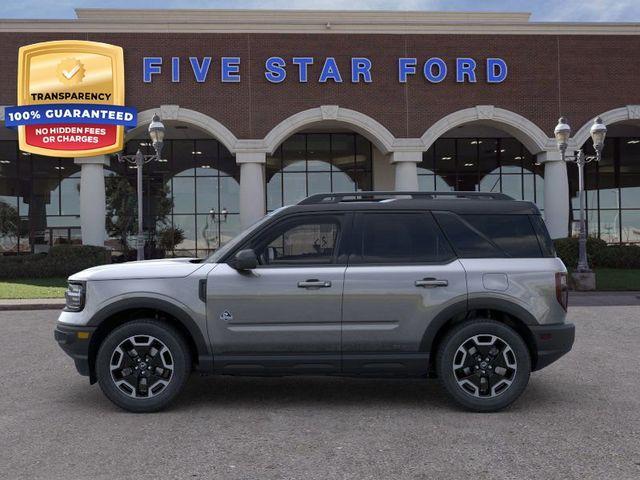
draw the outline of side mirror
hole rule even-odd
[[[256,253],[253,249],[246,249],[238,252],[230,263],[230,266],[235,269],[240,271],[247,270],[251,270],[256,268],[258,264]]]

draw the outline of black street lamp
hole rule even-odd
[[[593,161],[598,162],[600,161],[607,129],[600,117],[596,117],[590,131],[596,156],[586,156],[581,148],[572,155],[567,155],[566,152],[571,132],[571,129],[567,122],[566,118],[561,117],[554,131],[557,144],[562,156],[562,161],[570,161],[576,163],[578,170],[579,198],[580,206],[579,233],[579,258],[576,272],[581,273],[591,273],[588,263],[586,247],[587,238],[585,214],[584,166]]]
[[[155,153],[151,155],[144,155],[139,148],[135,155],[123,155],[118,152],[117,157],[120,162],[127,162],[135,166],[137,170],[137,192],[138,214],[138,229],[136,241],[137,257],[137,261],[144,260],[144,245],[143,222],[143,188],[142,175],[143,165],[154,160],[161,160],[161,154],[165,133],[165,127],[158,115],[154,114],[152,121],[148,128],[148,131]]]

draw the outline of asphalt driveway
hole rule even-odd
[[[117,478],[316,479],[350,479],[539,478],[550,479],[585,478],[640,479],[640,306],[570,308],[570,318],[578,325],[575,350],[557,363],[533,375],[527,391],[509,410],[496,414],[472,414],[457,410],[434,380],[390,380],[322,378],[192,378],[181,399],[168,411],[159,414],[137,415],[120,411],[83,377],[77,375],[70,359],[56,345],[51,335],[57,311],[0,312],[0,478],[57,479]]]

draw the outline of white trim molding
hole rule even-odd
[[[142,10],[138,9],[76,9],[77,19],[0,19],[0,32],[43,32],[48,33],[63,32],[67,33],[80,32],[171,33],[183,32],[196,34],[213,32],[335,34],[389,34],[398,35],[415,34],[419,35],[438,34],[472,35],[636,35],[640,34],[640,23],[586,22],[529,22],[530,14],[517,12],[462,12],[392,11],[282,10],[174,9]]]
[[[387,128],[372,118],[362,113],[334,105],[324,105],[319,107],[306,110],[295,114],[283,120],[270,131],[264,138],[264,147],[269,153],[273,153],[281,143],[295,133],[307,127],[321,123],[337,124],[346,126],[352,130],[363,135],[369,140],[384,154],[391,152],[396,139]]]
[[[150,123],[154,114],[159,113],[163,121],[172,120],[187,123],[203,130],[211,135],[223,144],[232,154],[236,154],[236,145],[238,140],[234,134],[220,122],[205,114],[189,109],[180,107],[177,105],[162,105],[158,108],[146,110],[138,113],[138,126],[128,132],[124,141],[131,139]]]
[[[640,105],[628,105],[623,107],[618,108],[607,111],[598,115],[606,126],[625,121],[637,120],[640,125]],[[593,117],[580,128],[571,139],[574,143],[570,143],[569,148],[575,150],[580,149],[589,138],[590,136],[590,129],[596,117]]]
[[[426,130],[421,139],[426,151],[438,138],[453,128],[473,122],[496,127],[508,133],[523,143],[528,150],[533,154],[553,149],[555,145],[555,141],[547,136],[542,129],[526,118],[514,112],[491,105],[479,105],[474,107],[459,110],[448,115],[439,120]]]

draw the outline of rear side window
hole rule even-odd
[[[462,258],[493,258],[506,256],[504,252],[482,232],[457,215],[450,212],[434,212],[435,217],[453,246],[458,256]]]
[[[487,237],[509,256],[519,258],[540,258],[542,254],[536,233],[528,215],[514,215],[482,214],[480,215],[462,215],[463,219]]]
[[[355,259],[356,263],[382,264],[389,263],[443,263],[453,259],[455,255],[440,229],[429,213],[364,213],[359,216],[361,236],[359,248],[361,255]]]
[[[542,218],[540,215],[531,215],[530,219],[535,230],[537,235],[540,246],[544,257],[555,257],[556,255],[555,247]]]

